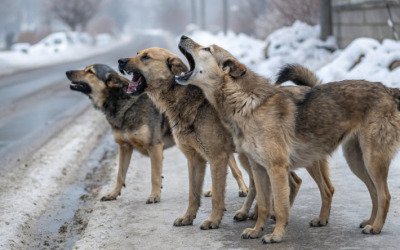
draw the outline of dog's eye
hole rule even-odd
[[[210,52],[210,48],[204,48],[203,50]]]
[[[86,72],[93,74],[95,73],[90,69]]]
[[[146,54],[145,56],[142,56],[141,59],[144,60],[150,59],[150,56],[149,58]]]

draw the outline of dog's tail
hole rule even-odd
[[[321,84],[321,82],[313,72],[312,72],[308,69],[298,64],[286,64],[286,65],[282,67],[278,74],[276,84],[280,85],[287,81],[291,81],[297,85],[313,87],[315,87]]]

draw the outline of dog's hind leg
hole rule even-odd
[[[151,193],[146,202],[146,204],[156,203],[160,202],[161,198],[162,174],[163,147],[163,143],[158,143],[160,144],[153,145],[148,148],[148,152],[151,162],[151,175],[152,189]]]
[[[248,193],[248,188],[245,183],[241,172],[237,165],[236,161],[233,154],[231,154],[229,155],[228,164],[231,170],[232,174],[236,180],[239,187],[239,197],[246,197]]]
[[[229,156],[227,154],[223,154],[217,156],[210,159],[210,166],[212,181],[212,211],[210,216],[208,220],[203,221],[199,227],[203,230],[214,229],[218,228],[222,220],[223,215],[225,210],[225,194],[227,171],[228,160]]]
[[[314,227],[323,226],[327,225],[329,220],[331,205],[334,192],[334,188],[330,181],[328,165],[327,161],[324,159],[319,161],[314,162],[312,166],[307,168],[307,170],[318,186],[321,196],[322,204],[319,217],[312,220],[309,224]]]
[[[181,226],[192,225],[193,221],[196,217],[197,212],[200,206],[201,200],[202,188],[204,180],[206,165],[207,162],[198,153],[193,150],[181,150],[186,156],[188,160],[189,180],[189,205],[185,214],[185,215],[175,220],[173,226]]]
[[[125,186],[125,180],[127,172],[130,162],[133,150],[132,146],[126,143],[119,143],[119,167],[117,177],[117,182],[115,187],[113,191],[101,198],[101,202],[102,201],[116,200],[116,198],[121,192],[122,187]]]
[[[372,204],[372,209],[371,214],[369,219],[363,221],[360,225],[361,229],[368,225],[372,225],[375,220],[378,207],[378,203],[377,192],[375,187],[367,171],[364,163],[363,154],[361,150],[359,142],[357,137],[353,136],[344,143],[342,147],[344,155],[349,166],[351,170],[360,180],[364,182],[368,189],[371,198]]]
[[[237,221],[241,221],[246,220],[249,216],[249,212],[254,200],[256,196],[256,190],[253,179],[253,176],[250,164],[246,155],[242,153],[239,153],[238,158],[240,163],[244,170],[248,173],[249,177],[249,191],[245,201],[243,204],[242,208],[236,212],[233,219]],[[250,215],[251,219],[252,217],[256,219],[257,219],[258,212],[256,211],[256,214],[252,213],[253,216]],[[255,207],[254,210],[256,210],[257,209]]]

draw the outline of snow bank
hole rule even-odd
[[[188,26],[187,33],[193,40],[205,46],[215,44],[227,49],[233,55],[251,69],[260,74],[268,77],[272,77],[277,73],[279,68],[287,63],[298,63],[304,65],[312,70],[316,70],[333,60],[340,52],[337,48],[335,38],[331,37],[326,41],[319,40],[320,30],[319,25],[312,26],[297,20],[291,27],[284,27],[270,34],[265,41],[250,37],[244,34],[236,34],[230,30],[226,36],[221,31],[215,35],[209,32],[200,30],[194,25]]]
[[[15,72],[60,64],[68,62],[77,61],[112,50],[130,41],[132,37],[126,36],[121,36],[116,40],[105,42],[105,37],[100,37],[101,42],[97,44],[93,44],[84,34],[79,36],[72,34],[64,39],[65,33],[63,32],[59,32],[53,34],[27,49],[27,53],[19,51],[0,51],[0,75],[10,74]],[[63,40],[68,39],[73,42],[65,43]]]
[[[368,38],[358,38],[351,43],[339,56],[330,63],[318,71],[317,75],[325,82],[337,81],[347,79],[364,79],[370,81],[378,81],[390,86],[399,86],[400,72],[400,68],[398,67],[390,71],[390,65],[396,61],[400,61],[400,41],[396,41],[388,39],[385,40],[381,43],[374,39]]]

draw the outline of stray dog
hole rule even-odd
[[[296,97],[286,88],[278,88],[270,84],[269,80],[258,75],[248,69],[225,50],[215,45],[204,47],[196,43],[187,37],[182,36],[179,46],[192,65],[190,71],[176,78],[177,83],[184,85],[191,84],[201,87],[206,97],[217,110],[223,123],[232,134],[238,150],[246,154],[251,161],[257,194],[258,210],[258,220],[254,229],[246,229],[242,235],[245,239],[252,234],[258,236],[270,210],[271,202],[265,198],[273,192],[276,222],[276,226],[272,234],[265,235],[262,240],[265,243],[281,242],[288,222],[289,214],[289,201],[288,178],[289,170],[312,165],[319,161],[324,160],[342,143],[345,157],[353,173],[365,183],[370,193],[373,205],[370,218],[359,224],[365,234],[380,234],[386,218],[391,198],[387,184],[388,169],[391,161],[397,152],[400,141],[400,118],[399,114],[400,90],[387,87],[380,83],[355,80],[328,83],[320,85],[316,76],[308,70],[298,65],[287,65],[279,74],[277,84],[290,80],[299,85],[315,86],[303,93],[302,98]]]
[[[122,186],[125,186],[125,180],[132,154],[134,149],[146,156],[149,156],[151,161],[151,175],[152,191],[146,202],[147,204],[160,202],[161,197],[162,179],[162,170],[163,150],[175,145],[167,118],[159,112],[147,95],[143,95],[139,97],[132,97],[125,93],[130,81],[121,76],[107,65],[95,64],[80,70],[67,71],[66,75],[71,82],[70,89],[84,93],[91,99],[95,108],[101,110],[105,115],[107,120],[111,126],[113,135],[115,140],[119,146],[119,167],[116,186],[113,191],[101,198],[101,201],[115,200],[121,193]]]
[[[179,226],[192,225],[200,205],[206,163],[209,162],[212,176],[212,212],[209,219],[201,223],[200,229],[213,229],[219,227],[225,209],[224,198],[226,179],[227,165],[228,163],[239,186],[239,196],[245,196],[248,192],[240,171],[237,166],[233,155],[235,148],[230,134],[221,123],[216,111],[207,100],[200,88],[193,86],[181,86],[175,83],[175,76],[188,70],[186,66],[176,55],[167,50],[159,48],[151,48],[138,52],[137,57],[120,59],[119,64],[120,71],[133,75],[133,79],[140,79],[140,81],[132,81],[128,90],[134,95],[139,95],[146,93],[154,102],[157,107],[168,116],[177,145],[188,159],[189,177],[189,205],[185,215],[175,220],[174,225]],[[249,210],[255,197],[255,192],[249,163],[245,154],[239,154],[240,163],[250,175],[250,190],[244,206],[235,215],[234,220],[243,220],[249,217]],[[294,172],[291,176],[291,202],[292,204],[301,184],[301,180]],[[255,212],[250,216],[256,218],[257,212],[255,207]]]

